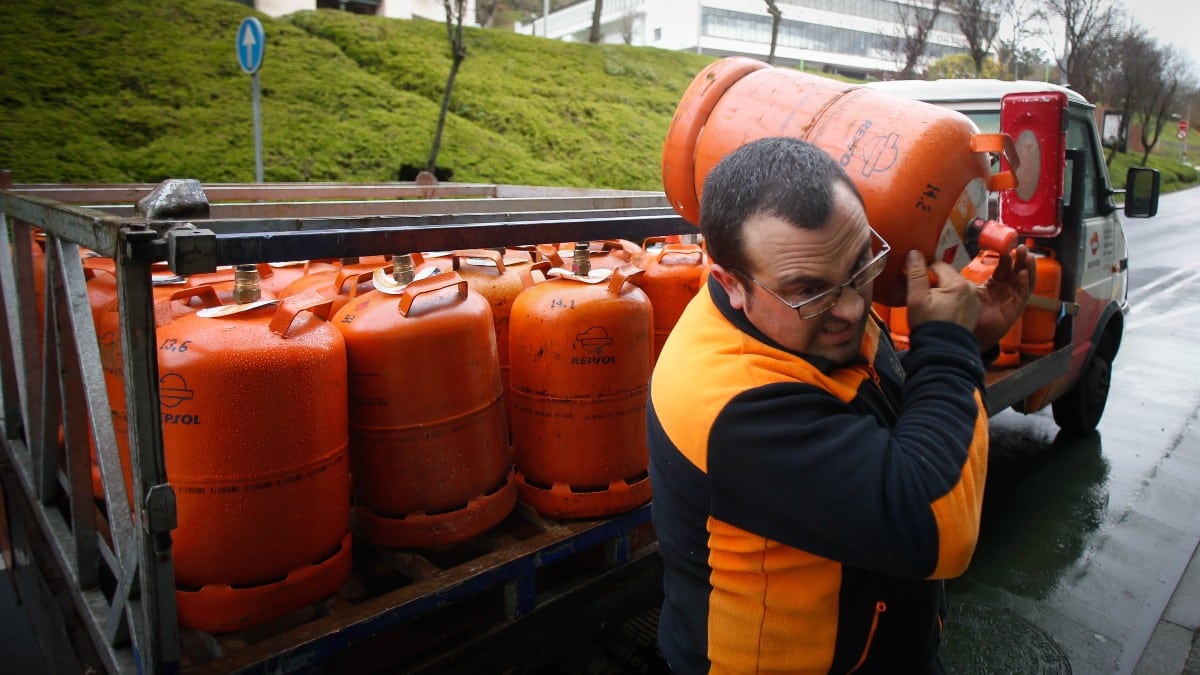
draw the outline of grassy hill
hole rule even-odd
[[[236,65],[235,36],[239,21],[253,11],[230,0],[97,0],[85,3],[42,0],[0,0],[0,41],[4,54],[0,79],[0,168],[11,168],[15,182],[155,182],[168,177],[193,177],[205,182],[252,182],[254,165],[250,80]],[[659,163],[663,137],[683,90],[712,57],[650,48],[564,43],[495,30],[465,29],[468,56],[458,75],[438,163],[459,181],[661,190]],[[400,21],[321,9],[276,19],[259,14],[267,35],[267,52],[260,72],[265,176],[268,181],[396,181],[401,165],[423,166],[431,143],[450,60],[444,24],[419,20]],[[1164,183],[1196,174],[1171,161]]]
[[[236,26],[251,10],[227,0],[102,0],[86,3],[1,0],[0,41],[5,47],[5,66],[0,72],[0,162],[18,182],[49,181],[95,182],[148,181],[187,175],[209,182],[254,180],[250,78],[238,68],[234,51]],[[662,139],[680,94],[710,58],[654,49],[561,43],[494,30],[466,29],[468,56],[458,76],[438,164],[454,171],[452,180],[657,189]],[[260,14],[268,40],[261,81],[265,178],[269,181],[395,181],[401,164],[425,165],[450,61],[443,24],[425,21],[401,21],[324,10],[275,19]]]

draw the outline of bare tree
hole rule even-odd
[[[1135,24],[1129,27],[1114,40],[1104,46],[1105,57],[1100,60],[1102,64],[1099,76],[1100,94],[1120,115],[1120,123],[1117,133],[1117,142],[1112,145],[1106,157],[1106,164],[1110,165],[1117,152],[1123,150],[1124,142],[1128,138],[1136,107],[1141,99],[1149,95],[1150,83],[1157,78],[1159,69],[1157,62],[1159,56],[1157,48],[1144,29]]]
[[[916,74],[918,66],[927,46],[928,37],[940,13],[942,0],[930,0],[929,5],[897,3],[898,19],[900,34],[893,39],[893,49],[903,60],[904,64],[898,76],[901,79],[912,79]]]
[[[1181,92],[1188,88],[1181,77],[1184,60],[1176,48],[1171,46],[1155,50],[1157,70],[1156,75],[1148,84],[1146,94],[1137,101],[1136,114],[1141,124],[1140,138],[1143,148],[1141,164],[1145,165],[1150,154],[1160,138],[1163,127],[1179,101]]]
[[[1106,41],[1110,44],[1114,33],[1120,30],[1121,11],[1109,0],[1045,0],[1044,7],[1049,16],[1060,19],[1064,27],[1064,51],[1059,62],[1061,77],[1065,77],[1065,82],[1090,99],[1095,99],[1098,74],[1102,67],[1098,61]]]
[[[779,29],[781,21],[781,10],[779,9],[775,0],[765,0],[768,12],[772,17],[772,28],[769,54],[768,59],[768,64],[774,64]]]
[[[633,44],[634,29],[636,18],[635,13],[631,10],[625,12],[620,19],[620,28],[621,34],[624,44],[629,45]]]
[[[593,44],[597,44],[601,42],[602,37],[601,28],[601,18],[603,10],[603,0],[594,0],[594,4],[591,27],[589,35],[589,42]]]
[[[486,28],[490,28],[494,27],[496,15],[503,0],[476,0],[476,20],[479,25]]]
[[[1030,40],[1044,36],[1044,27],[1046,23],[1046,16],[1041,4],[1041,0],[1004,0],[1004,23],[1010,27],[1011,31],[1006,39],[1001,40],[997,50],[1003,64],[1014,80],[1033,77],[1032,73],[1033,67],[1046,65],[1040,49],[1029,47]]]
[[[450,46],[452,62],[445,89],[430,153],[425,170],[430,174],[434,174],[454,83],[458,70],[466,56],[466,50],[463,39],[463,23],[466,0],[443,0],[448,41]]]
[[[1049,58],[1040,49],[1027,47],[1017,48],[1014,43],[1004,39],[998,41],[996,48],[998,58],[1002,66],[1002,73],[1005,78],[1014,80],[1027,79],[1041,79],[1050,68]]]
[[[999,29],[999,9],[1001,0],[957,0],[957,24],[968,45],[968,52],[974,64],[977,76],[983,73],[983,62],[991,50]]]

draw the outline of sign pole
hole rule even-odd
[[[264,183],[263,166],[262,133],[259,78],[258,73],[262,63],[265,51],[265,33],[260,21],[253,17],[246,17],[239,26],[236,38],[236,52],[239,64],[243,71],[251,76],[251,84],[255,162],[255,183]]]
[[[264,182],[263,165],[262,129],[261,118],[259,75],[257,71],[251,75],[254,139],[255,161],[255,181],[260,184]]]
[[[1189,126],[1185,126],[1182,150],[1181,163],[1187,164],[1188,140]],[[1191,97],[1189,95],[1186,112],[1184,120],[1187,125],[1190,125],[1191,105]]]

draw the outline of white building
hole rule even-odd
[[[776,0],[782,16],[777,40],[775,62],[781,65],[823,66],[832,71],[860,77],[871,73],[896,72],[903,68],[903,58],[895,52],[896,37],[903,34],[902,16],[925,4],[918,0]],[[602,0],[602,42],[649,46],[721,56],[744,55],[766,59],[770,50],[772,19],[763,0]],[[574,41],[588,42],[595,0],[586,0],[550,14],[547,22],[543,17],[516,27],[518,32]],[[966,42],[957,25],[957,13],[945,2],[930,34],[922,66],[949,54],[966,52]]]
[[[270,16],[280,16],[303,10],[314,10],[320,8],[327,8],[401,19],[421,18],[441,21],[445,21],[445,12],[442,0],[238,0],[243,3]],[[463,25],[476,25],[475,16],[475,0],[467,0]]]

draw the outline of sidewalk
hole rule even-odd
[[[1165,675],[1177,673],[1184,675],[1200,675],[1200,547],[1193,555],[1163,615],[1155,629],[1134,671],[1134,675]]]

